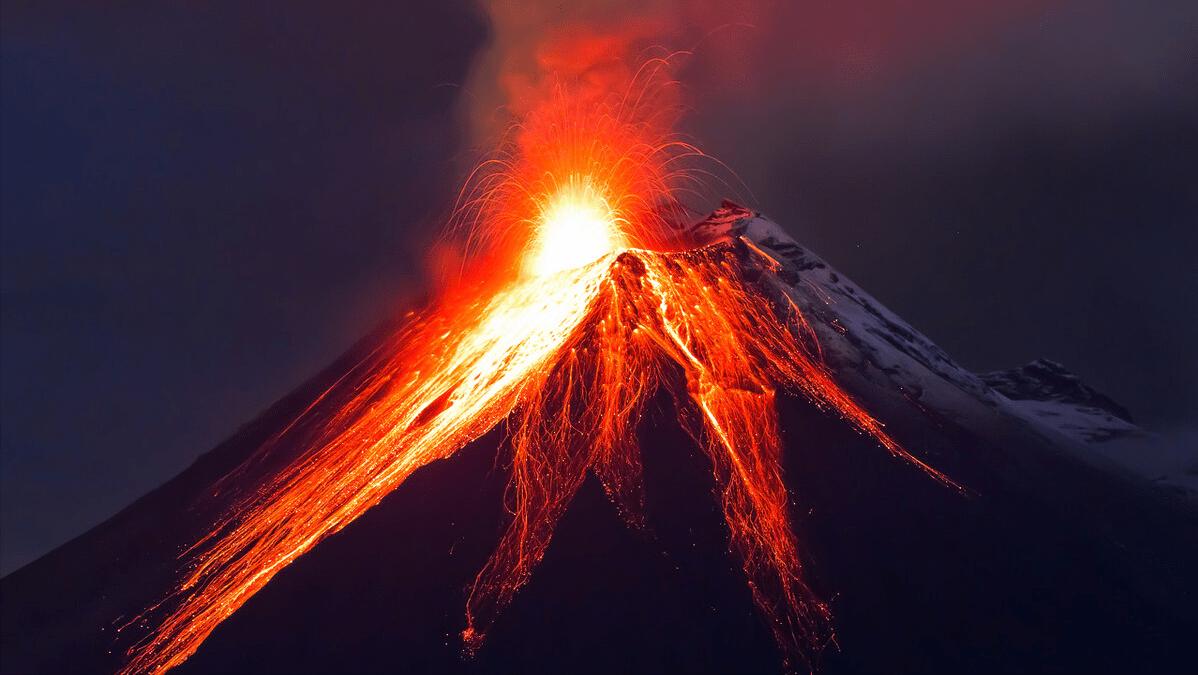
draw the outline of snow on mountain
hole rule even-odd
[[[798,244],[780,226],[757,213],[726,201],[708,220],[695,227],[701,237],[745,237],[780,263],[779,277],[787,284],[784,289],[816,331],[825,361],[840,377],[851,376],[876,389],[902,392],[905,398],[962,423],[999,407],[1002,398],[978,377],[953,361],[948,354],[815,254]]]
[[[789,285],[785,290],[816,330],[825,359],[835,372],[875,391],[896,390],[915,406],[970,428],[987,428],[1015,416],[1033,431],[1086,461],[1198,495],[1198,448],[1178,449],[1137,427],[1125,409],[1085,384],[1059,364],[1041,359],[1016,369],[978,375],[957,364],[946,352],[812,252],[799,244],[777,224],[758,213],[728,202],[692,230],[701,238],[745,237],[783,265],[778,275]]]
[[[1100,442],[1144,433],[1133,422],[1128,411],[1108,397],[1091,388],[1060,364],[1046,359],[1039,359],[1018,368],[982,374],[981,379],[993,389],[1004,396],[1027,417],[1040,420],[1082,442]]]

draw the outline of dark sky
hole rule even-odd
[[[423,253],[449,206],[466,153],[458,102],[471,62],[488,41],[488,20],[470,1],[427,3],[361,2],[346,10],[321,2],[239,2],[131,2],[100,10],[91,3],[4,3],[2,32],[2,455],[0,569],[7,572],[102,520],[176,472],[339,353],[382,317],[412,301],[423,279]],[[684,128],[743,178],[751,200],[972,369],[1007,368],[1039,356],[1054,357],[1129,407],[1148,426],[1164,430],[1192,424],[1198,410],[1198,271],[1198,19],[1187,3],[1023,2],[1011,13],[950,12],[961,3],[864,3],[871,11],[836,9],[836,3],[730,3],[727,22],[679,72],[692,110]]]

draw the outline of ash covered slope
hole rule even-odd
[[[822,672],[1182,672],[1193,663],[1188,642],[1198,630],[1192,610],[1198,595],[1198,521],[1192,511],[1132,481],[1077,461],[1059,445],[1069,441],[1051,426],[1018,415],[1007,399],[761,217],[730,205],[698,227],[713,237],[744,235],[782,263],[783,288],[805,312],[820,337],[829,368],[906,446],[977,492],[969,499],[949,491],[802,399],[780,400],[792,513],[811,586],[831,603],[840,646],[822,654]],[[459,658],[465,590],[492,550],[507,517],[502,505],[506,473],[493,465],[505,442],[497,431],[420,471],[371,511],[288,567],[223,625],[178,672],[426,672],[430,673],[595,672],[778,673],[781,660],[733,561],[709,468],[676,421],[670,397],[655,399],[641,427],[648,531],[626,529],[596,481],[588,481],[568,510],[539,569],[496,625],[476,661]],[[236,465],[388,333],[384,329],[175,478],[102,525],[1,581],[0,670],[6,673],[112,672],[136,631],[114,635],[113,626],[162,596],[174,578],[177,553],[203,530],[220,503],[209,494],[211,482]],[[302,449],[280,448],[278,462]]]

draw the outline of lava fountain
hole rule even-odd
[[[450,456],[506,419],[510,425],[511,477],[507,498],[513,519],[467,595],[463,636],[467,652],[480,648],[488,628],[530,577],[549,545],[556,524],[589,471],[598,477],[623,516],[634,526],[643,521],[641,463],[635,426],[649,397],[662,387],[673,393],[681,421],[709,460],[728,527],[731,552],[742,565],[756,603],[790,665],[803,660],[831,637],[829,610],[805,584],[789,516],[775,401],[779,389],[797,392],[878,441],[885,449],[951,486],[950,480],[908,453],[835,382],[821,362],[815,336],[775,275],[779,265],[746,239],[687,243],[671,225],[679,213],[675,197],[696,179],[682,165],[699,151],[662,134],[634,92],[604,104],[573,99],[564,90],[513,129],[502,153],[479,167],[466,184],[455,220],[482,273],[450,290],[352,368],[232,475],[262,474],[184,555],[179,584],[171,594],[132,622],[150,629],[129,651],[122,673],[163,672],[187,660],[211,633],[286,566],[369,510],[421,467]],[[303,450],[285,466],[262,472],[263,458],[283,442]],[[212,489],[215,494],[244,482],[224,478]]]

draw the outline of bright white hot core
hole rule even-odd
[[[600,187],[589,176],[571,175],[555,192],[539,205],[539,215],[531,244],[523,264],[525,273],[535,276],[542,276],[583,266],[628,245],[620,226],[621,220]]]

